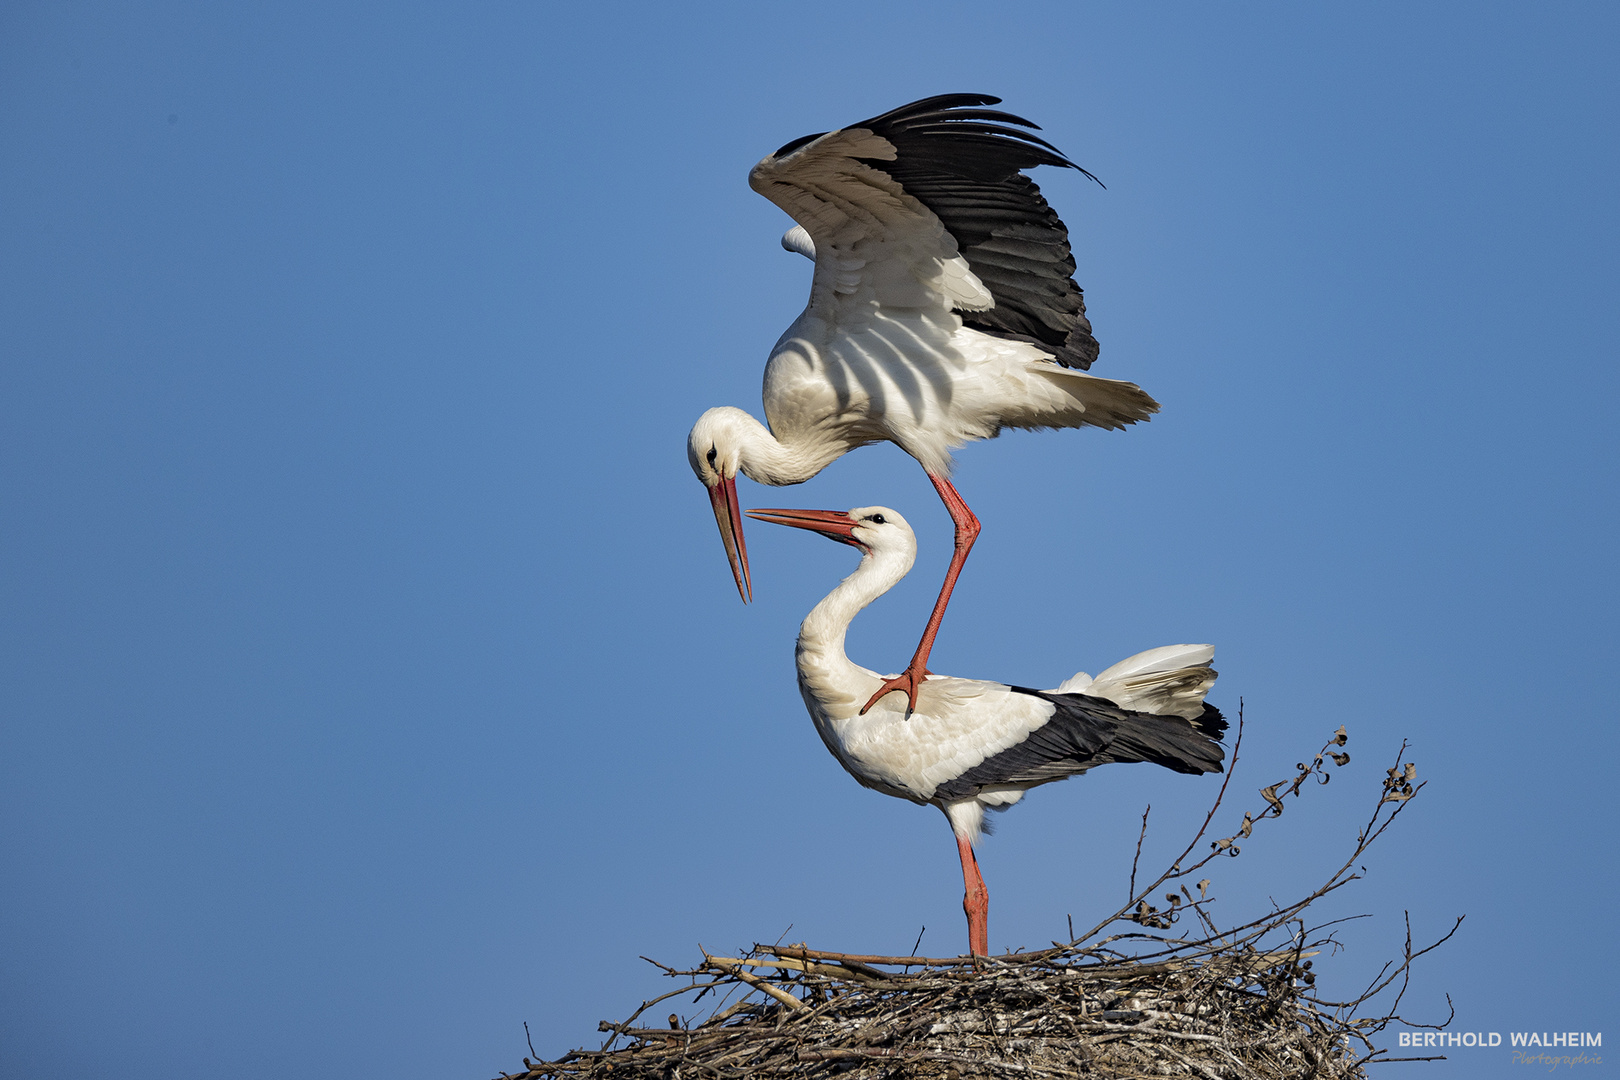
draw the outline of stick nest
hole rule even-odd
[[[791,1007],[773,996],[740,1001],[692,1027],[651,1028],[605,1025],[626,1043],[600,1052],[577,1051],[558,1062],[534,1063],[522,1077],[684,1078],[769,1076],[918,1077],[1045,1076],[1364,1077],[1346,1026],[1302,995],[1310,975],[1299,955],[1241,950],[1192,962],[1102,962],[1083,954],[993,958],[975,963],[930,961],[916,969],[908,958],[852,958],[780,946],[759,948],[742,958],[711,957],[691,973],[719,989],[749,990],[767,986],[795,1000]]]
[[[689,970],[653,963],[683,986],[645,1002],[624,1022],[598,1025],[609,1036],[599,1050],[576,1050],[555,1061],[524,1061],[524,1071],[502,1077],[685,1080],[765,1076],[873,1078],[1110,1077],[1192,1076],[1223,1080],[1366,1077],[1366,1063],[1392,1060],[1371,1039],[1392,1023],[1429,1027],[1398,1016],[1413,960],[1446,941],[1457,928],[1425,948],[1413,950],[1409,923],[1402,957],[1390,961],[1364,991],[1348,1000],[1330,1002],[1316,993],[1312,958],[1340,947],[1329,929],[1343,919],[1311,926],[1306,917],[1311,904],[1358,877],[1351,869],[1418,790],[1414,767],[1398,754],[1348,860],[1309,896],[1224,930],[1211,919],[1208,878],[1188,887],[1203,866],[1237,855],[1257,823],[1281,816],[1285,802],[1329,778],[1325,757],[1346,765],[1342,729],[1294,776],[1259,790],[1265,805],[1245,814],[1232,836],[1208,842],[1204,855],[1194,855],[1226,793],[1225,785],[1193,841],[1162,875],[1139,891],[1133,864],[1128,904],[1089,931],[1045,950],[990,957],[923,958],[832,953],[794,945],[756,945],[737,957],[709,955]],[[660,1002],[687,995],[715,1002],[701,1020],[669,1014],[667,1027],[645,1026]],[[1165,885],[1164,906],[1149,903]],[[1388,991],[1384,1007],[1367,1008]],[[1242,710],[1233,766],[1242,738]]]

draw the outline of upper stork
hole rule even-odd
[[[1099,352],[1085,310],[1066,228],[1023,170],[1044,164],[1084,171],[1031,131],[1031,121],[986,107],[1001,99],[976,93],[930,97],[839,130],[796,138],[752,168],[749,184],[800,223],[783,237],[783,245],[815,260],[809,305],[778,341],[765,368],[763,400],[768,427],[737,407],[714,408],[702,415],[688,437],[690,464],[708,489],[739,592],[750,600],[751,584],[735,487],[737,472],[770,486],[803,483],[852,448],[891,440],[921,463],[955,523],[955,547],[947,575],[913,658],[904,672],[878,687],[866,707],[893,690],[904,690],[912,707],[951,592],[981,525],[950,481],[951,450],[969,440],[995,437],[1003,428],[1098,427],[1115,430],[1149,417],[1159,405],[1136,385],[1084,374]]]

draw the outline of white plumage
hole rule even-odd
[[[740,593],[748,600],[751,587],[735,492],[736,474],[773,486],[803,482],[852,449],[876,441],[893,441],[922,464],[956,523],[956,551],[928,625],[907,672],[874,688],[872,700],[900,688],[914,700],[943,611],[980,525],[949,481],[952,450],[967,441],[995,437],[1003,428],[1122,427],[1149,417],[1158,405],[1134,384],[1096,378],[1083,372],[1096,354],[1064,226],[1021,170],[1041,164],[1076,167],[1039,138],[1005,124],[1035,126],[1010,114],[975,107],[999,101],[982,95],[951,95],[923,100],[845,129],[797,140],[755,165],[749,183],[800,223],[781,238],[783,246],[815,260],[809,303],[773,348],[764,375],[763,402],[768,427],[741,409],[723,406],[704,413],[690,433],[688,451],[693,470],[708,488]]]
[[[1204,710],[1203,699],[1215,677],[1211,670],[1206,681],[1203,673],[1213,660],[1214,650],[1211,645],[1173,645],[1148,650],[1119,662],[1093,678],[1082,671],[1064,681],[1054,692],[1087,694],[1108,699],[1126,708],[1163,715],[1178,715],[1190,720],[1196,719]]]
[[[892,796],[941,807],[950,821],[963,862],[971,946],[984,951],[987,900],[971,849],[980,836],[985,808],[1002,809],[1018,801],[1029,788],[1081,773],[1101,763],[1150,761],[1183,772],[1218,772],[1224,754],[1216,741],[1226,726],[1219,711],[1203,701],[1215,678],[1211,645],[1173,645],[1137,654],[1092,677],[1080,672],[1049,692],[987,681],[930,674],[919,686],[914,710],[887,696],[863,712],[861,705],[886,679],[849,659],[844,650],[846,630],[856,614],[904,577],[915,561],[915,536],[903,517],[886,507],[867,507],[844,512],[792,510],[749,511],[757,519],[809,529],[862,550],[861,566],[809,612],[797,639],[798,682],[810,715],[825,745],[859,783]]]

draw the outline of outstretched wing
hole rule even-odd
[[[881,304],[898,307],[942,306],[957,311],[965,324],[983,332],[1035,344],[1066,367],[1087,369],[1097,355],[1065,227],[1023,170],[1044,164],[1080,169],[1048,143],[1018,127],[1040,130],[1027,119],[985,107],[1001,100],[987,95],[955,94],[927,98],[835,132],[806,136],[788,144],[753,168],[750,185],[785,210],[808,231],[815,245],[817,267],[811,307],[836,320],[840,299],[867,292]]]
[[[810,234],[816,263],[810,305],[811,313],[834,324],[849,324],[873,305],[889,309],[939,313],[990,307],[995,300],[971,271],[939,219],[873,163],[896,157],[893,145],[867,129],[853,128],[812,137],[810,141],[762,160],[750,173],[750,186],[789,213]]]

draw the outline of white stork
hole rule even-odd
[[[1030,429],[1093,426],[1115,430],[1150,416],[1159,405],[1136,385],[1084,374],[1099,351],[1085,313],[1066,228],[1023,170],[1042,164],[1080,169],[1047,142],[1014,126],[1037,127],[1023,118],[983,107],[1001,100],[986,95],[956,94],[928,98],[843,129],[795,139],[752,168],[749,184],[800,222],[782,242],[816,262],[808,306],[777,342],[766,367],[762,397],[768,428],[742,409],[723,407],[706,411],[689,434],[689,460],[709,493],[740,596],[751,599],[751,582],[735,487],[737,472],[768,485],[800,484],[855,447],[892,440],[922,465],[955,523],[954,556],[917,649],[906,670],[877,689],[867,707],[892,690],[904,690],[913,705],[951,592],[981,525],[950,482],[951,449],[969,440],[995,437],[1005,427]]]
[[[1005,810],[1032,787],[1066,778],[1106,763],[1152,762],[1183,773],[1221,772],[1224,752],[1217,740],[1228,727],[1220,711],[1203,700],[1216,678],[1210,645],[1173,645],[1146,651],[1112,666],[1093,679],[1083,671],[1049,691],[929,674],[920,687],[914,713],[889,700],[867,710],[860,705],[886,679],[848,659],[843,649],[847,628],[857,613],[900,581],[914,564],[915,536],[906,521],[891,508],[869,507],[847,511],[749,510],[759,520],[807,529],[861,550],[861,565],[811,611],[802,624],[797,641],[798,684],[819,735],[840,764],[864,787],[943,810],[955,835],[963,872],[971,953],[986,956],[988,896],[972,850],[984,827],[984,809]]]

